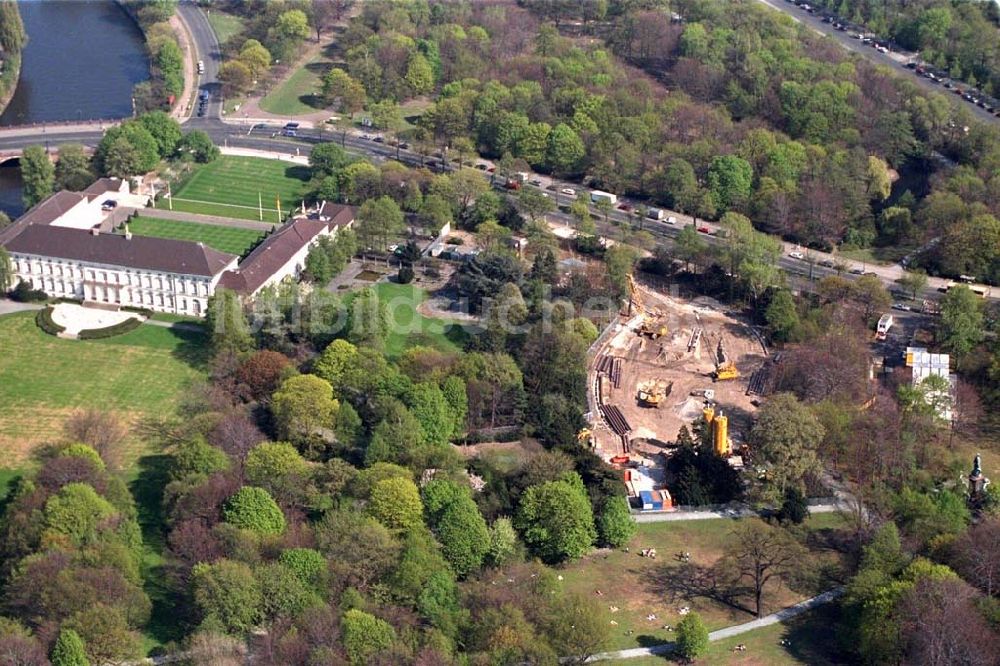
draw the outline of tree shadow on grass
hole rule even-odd
[[[788,642],[784,649],[799,662],[819,666],[831,664],[851,663],[851,655],[844,652],[843,645],[839,637],[839,632],[831,630],[839,621],[839,604],[829,604],[804,614],[785,623],[782,639]]]
[[[308,181],[312,176],[312,171],[310,167],[303,165],[293,165],[285,168],[284,176],[287,178],[300,180],[304,182]]]
[[[166,549],[165,516],[162,505],[165,487],[169,480],[171,456],[158,454],[143,456],[138,461],[139,474],[128,486],[136,502],[138,518],[143,537],[144,553],[142,565],[143,587],[152,602],[151,616],[145,632],[160,643],[182,640],[188,628],[178,615],[178,594],[168,583],[169,578],[163,559]]]
[[[188,323],[183,327],[175,325],[168,329],[172,336],[177,339],[177,343],[171,353],[173,357],[196,369],[205,369],[211,357],[210,338],[206,331],[190,329]]]
[[[671,604],[684,599],[706,598],[728,606],[737,611],[753,614],[752,610],[740,603],[738,599],[746,593],[745,589],[730,585],[720,580],[718,572],[710,567],[704,567],[693,564],[684,564],[677,566],[664,566],[654,569],[649,578],[652,590],[658,594],[666,597]]]

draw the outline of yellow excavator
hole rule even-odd
[[[633,274],[629,273],[627,276],[627,283],[629,294],[629,302],[627,314],[630,317],[634,312],[642,314],[643,318],[637,330],[637,334],[654,339],[667,335],[668,329],[665,325],[658,323],[659,312],[647,310],[642,300],[641,295],[634,279]]]
[[[588,447],[593,446],[593,432],[588,428],[583,428],[578,432],[577,437],[578,442],[583,446],[587,446]]]
[[[716,369],[712,376],[715,381],[723,381],[736,379],[740,377],[740,373],[735,364],[727,355],[722,341],[720,339],[716,354]]]
[[[637,400],[640,405],[648,407],[658,408],[663,401],[670,393],[672,389],[672,382],[669,383],[664,380],[649,380],[639,384],[637,388]]]

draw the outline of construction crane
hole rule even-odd
[[[637,331],[639,335],[655,339],[664,336],[668,333],[668,328],[664,325],[657,322],[660,312],[648,310],[644,304],[632,273],[628,273],[627,278],[627,284],[629,293],[628,316],[637,313],[642,315],[642,320]]]
[[[663,380],[649,380],[639,384],[637,388],[637,399],[640,405],[649,407],[658,408],[665,397],[670,394],[673,384]]]

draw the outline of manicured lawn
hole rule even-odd
[[[141,216],[133,219],[129,224],[130,231],[136,235],[201,242],[208,246],[220,251],[241,256],[248,251],[263,237],[264,233],[255,230],[194,222],[171,220],[152,217]]]
[[[34,445],[59,435],[66,417],[79,408],[94,407],[114,411],[131,420],[147,414],[165,415],[171,412],[189,383],[203,377],[207,348],[205,335],[199,333],[146,325],[122,336],[94,341],[63,340],[43,333],[34,323],[34,313],[25,312],[0,317],[0,370],[0,467],[15,467],[23,462]]]
[[[331,62],[323,56],[319,56],[297,70],[260,101],[260,108],[270,113],[288,116],[297,116],[313,113],[325,107],[318,94],[322,85],[322,76],[330,69]]]
[[[208,12],[208,20],[216,34],[220,44],[225,44],[229,39],[243,31],[244,27],[244,19],[238,16],[221,11],[217,9],[213,9]]]
[[[749,610],[750,600],[738,599],[738,605],[730,605],[702,593],[696,582],[699,572],[715,563],[722,555],[735,524],[732,520],[720,519],[642,524],[629,546],[630,552],[606,550],[597,551],[580,561],[563,567],[560,571],[568,588],[591,597],[599,596],[600,602],[610,613],[610,620],[618,623],[613,627],[611,649],[646,646],[673,640],[673,633],[664,629],[664,625],[676,626],[682,617],[678,611],[683,605],[699,612],[710,631],[756,619]],[[804,563],[803,571],[822,572],[810,585],[797,585],[795,591],[777,582],[765,592],[765,611],[770,612],[797,602],[835,585],[826,574],[837,575],[843,565],[840,554],[822,545],[823,538],[843,525],[842,518],[834,514],[818,514],[805,523],[815,541],[810,541],[810,562]],[[692,557],[690,565],[684,565],[675,558],[676,553],[688,551]],[[657,551],[657,559],[641,557],[640,550],[654,547]],[[656,619],[646,619],[651,613]]]
[[[461,325],[447,320],[425,317],[417,312],[416,308],[427,296],[425,291],[415,286],[383,282],[373,285],[381,301],[389,307],[389,334],[385,346],[386,355],[391,358],[396,358],[408,348],[416,346],[430,346],[449,351],[460,350],[464,344],[468,334]]]
[[[263,205],[263,221],[278,223],[294,208],[298,207],[307,190],[306,183],[310,176],[309,167],[276,160],[251,157],[224,156],[201,167],[173,194],[173,210],[253,220],[259,220],[259,203]],[[157,202],[157,208],[168,208],[168,203],[164,198]],[[277,206],[280,200],[281,216],[278,215]]]

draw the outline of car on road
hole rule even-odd
[[[531,185],[538,187],[542,185],[542,181],[538,178],[534,178],[529,181]]]
[[[384,143],[384,138],[381,136],[375,136],[372,140],[377,143]]]
[[[864,270],[861,268],[855,267],[853,267],[849,269],[849,273],[853,275],[860,275],[864,274]]]
[[[487,168],[487,172],[490,173],[495,173],[496,169],[494,166],[490,166]]]
[[[476,164],[475,168],[482,171],[486,171],[488,167],[488,165],[484,163],[480,163]]]
[[[828,268],[833,268],[835,264],[831,259],[824,259],[818,262],[820,266]]]
[[[912,311],[912,307],[908,305],[903,303],[898,302],[892,304],[891,308],[895,310],[904,311],[908,312]]]
[[[622,203],[617,206],[618,209],[622,211],[627,212],[631,211],[632,207],[628,204],[626,203]]]
[[[576,195],[576,191],[574,189],[570,188],[562,188],[559,193],[569,196],[574,196]]]
[[[706,226],[701,226],[697,228],[698,233],[703,233],[707,235],[712,235],[712,229]]]
[[[676,225],[677,223],[677,218],[673,216],[668,216],[666,219],[666,223],[670,225]]]
[[[793,250],[788,253],[789,257],[800,260],[804,260],[805,256],[801,251]]]

